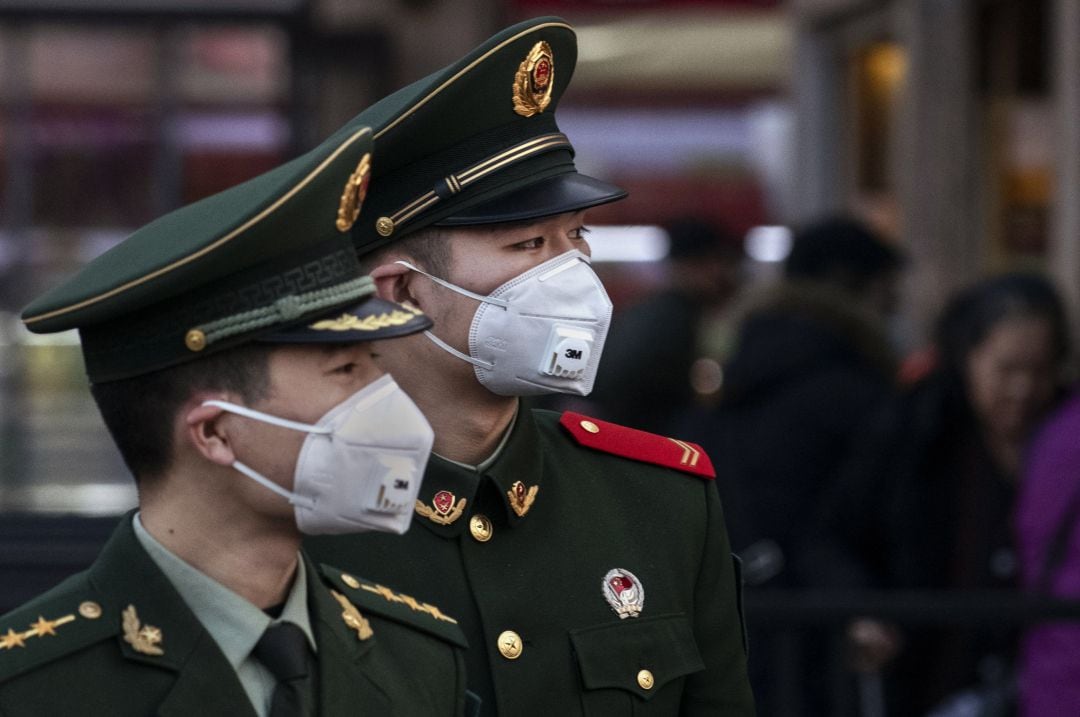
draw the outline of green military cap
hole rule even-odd
[[[287,342],[348,342],[387,338],[429,328],[430,320],[416,309],[377,299],[372,278],[362,275],[349,234],[368,192],[372,163],[372,131],[359,125],[339,133],[311,151],[267,173],[155,220],[88,264],[71,279],[32,302],[21,315],[28,328],[40,334],[78,328],[90,381],[100,383],[149,373],[252,340]]]
[[[374,129],[375,153],[379,160],[364,216],[351,230],[360,255],[430,225],[466,225],[527,220],[586,208],[626,197],[625,190],[575,171],[573,146],[556,124],[555,109],[573,74],[577,53],[575,32],[565,21],[554,17],[529,20],[501,31],[457,62],[381,100],[357,116],[347,127],[368,126]]]

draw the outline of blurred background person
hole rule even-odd
[[[817,586],[855,588],[983,589],[1016,587],[1017,574],[1011,522],[1021,464],[1031,434],[1059,397],[1061,371],[1068,344],[1062,305],[1049,281],[1034,275],[1008,274],[980,282],[952,298],[941,315],[937,330],[935,367],[885,408],[858,443],[839,481],[822,504],[819,526],[801,569],[809,581]],[[1001,701],[1007,695],[1016,632],[1010,625],[994,630],[904,630],[872,620],[857,620],[849,630],[856,666],[870,672],[896,659],[888,669],[890,714],[925,714],[937,705],[940,715],[960,714],[960,701]]]
[[[1068,599],[1080,599],[1080,393],[1076,393],[1047,421],[1032,444],[1018,496],[1015,523],[1022,586],[1033,594]],[[1024,634],[1018,665],[1019,714],[1023,717],[1071,713],[1080,702],[1080,626],[1075,622],[1036,624]]]
[[[887,317],[893,308],[904,255],[867,226],[847,216],[822,218],[797,232],[780,281],[752,301],[738,331],[734,354],[726,365],[721,400],[709,420],[700,422],[692,439],[702,444],[713,459],[733,547],[744,559],[748,583],[800,588],[803,579],[783,565],[797,565],[817,498],[833,479],[848,453],[851,436],[879,407],[892,392],[895,361],[887,336]],[[776,713],[770,703],[773,666],[769,639],[755,634],[763,626],[751,624],[751,674],[762,715]],[[804,714],[825,714],[824,659],[809,659],[804,664],[808,694],[802,695]],[[820,658],[823,642],[809,650]]]
[[[847,217],[829,217],[809,225],[797,234],[781,280],[751,301],[737,333],[735,351],[726,365],[721,399],[710,421],[699,424],[697,439],[710,452],[718,471],[718,483],[730,516],[733,545],[737,552],[766,539],[777,545],[782,560],[793,563],[806,527],[807,510],[847,454],[851,434],[891,393],[896,361],[887,337],[886,319],[893,306],[904,255],[863,224]],[[799,585],[798,578],[786,571],[771,584]]]
[[[678,435],[698,404],[694,370],[705,362],[718,367],[727,339],[723,330],[723,314],[740,287],[741,242],[724,228],[703,219],[685,217],[664,225],[669,241],[667,286],[620,311],[610,330],[596,384],[590,398],[598,406],[596,410],[609,420],[665,435]]]

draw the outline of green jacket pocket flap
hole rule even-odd
[[[585,689],[615,688],[626,690],[647,700],[669,682],[705,668],[688,619],[683,613],[642,618],[630,618],[619,622],[572,630],[570,636],[578,661]]]

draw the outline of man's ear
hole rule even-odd
[[[414,272],[407,267],[393,262],[394,258],[390,258],[387,263],[381,264],[373,268],[370,273],[376,284],[377,295],[382,299],[402,303],[407,303],[423,308],[422,302],[413,293],[413,283]]]
[[[225,422],[221,420],[228,414],[221,408],[214,406],[204,406],[200,400],[187,406],[184,421],[185,426],[184,435],[193,449],[208,461],[225,466],[231,466],[235,459]]]

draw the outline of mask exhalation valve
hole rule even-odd
[[[586,373],[595,336],[593,331],[576,327],[556,325],[552,327],[540,369],[541,374],[575,380],[581,379]]]

